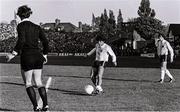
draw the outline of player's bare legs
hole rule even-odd
[[[104,67],[102,66],[99,67],[98,76],[98,84],[96,85],[101,86],[102,84],[102,78],[104,71]]]
[[[175,81],[174,77],[172,76],[168,69],[166,69],[166,74],[170,77],[170,81],[168,82],[172,82]]]
[[[38,110],[38,106],[36,98],[36,94],[33,86],[32,85],[32,78],[33,70],[28,70],[30,71],[26,71],[22,72],[22,75],[25,79],[25,84],[27,93],[33,105],[34,109],[34,110]]]
[[[169,77],[170,78],[170,82],[172,82],[174,80],[173,76],[172,76],[167,68],[167,62],[162,62],[161,65],[161,79],[160,83],[163,83],[164,81],[165,74],[167,74]]]
[[[41,77],[42,73],[42,69],[34,69],[33,72],[34,76],[34,80],[36,85],[38,88],[39,94],[43,102],[43,106],[42,110],[45,111],[49,108],[48,106],[47,95],[45,87],[43,86]]]
[[[165,74],[167,62],[162,62],[161,65],[161,78],[160,83],[163,83],[164,81]]]
[[[34,76],[34,80],[37,87],[42,87],[43,86],[41,77],[42,73],[42,70],[40,69],[34,69],[33,72]]]
[[[102,78],[104,71],[104,67],[103,66],[99,66],[98,75],[98,80],[96,88],[97,90],[102,92],[103,90],[101,86],[102,84]]]
[[[38,90],[43,102],[43,108],[42,110],[46,111],[48,109],[47,100],[47,96],[45,88],[42,83],[41,77],[42,71],[41,69],[36,69],[34,70],[24,71],[22,70],[21,72],[23,79],[25,83],[27,93],[33,105],[35,111],[40,110],[38,107],[36,96],[36,93],[32,84],[32,79],[34,74],[34,81],[36,85],[38,88]]]
[[[92,67],[90,75],[92,81],[95,86],[97,86],[97,72],[98,72],[97,68],[93,67]]]

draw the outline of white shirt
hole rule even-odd
[[[92,55],[95,51],[96,53],[96,59],[94,60],[99,61],[106,61],[107,62],[109,58],[109,56],[110,54],[112,58],[112,62],[116,62],[116,56],[111,47],[108,45],[104,43],[101,47],[99,44],[96,44],[96,47],[90,51],[87,55]]]
[[[158,44],[157,45],[157,53],[159,56],[162,55],[168,55],[168,51],[169,51],[171,56],[174,56],[174,52],[169,42],[165,40],[159,40]]]

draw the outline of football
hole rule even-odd
[[[92,94],[93,90],[94,92],[94,87],[91,85],[86,85],[85,88],[85,92],[88,94]]]

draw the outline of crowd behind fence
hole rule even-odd
[[[88,52],[95,47],[95,37],[99,34],[96,32],[92,33],[88,32],[74,33],[66,33],[49,31],[47,32],[45,32],[45,34],[49,42],[49,53],[58,53],[59,56],[59,54],[70,53],[76,54],[79,53],[86,53]],[[8,52],[12,51],[14,47],[17,40],[18,39],[13,36],[7,39],[1,40],[0,41],[0,52]],[[130,48],[126,48],[122,49],[117,47],[112,44],[111,45],[111,46],[117,56],[135,56],[140,55],[141,51],[139,50],[134,50]],[[40,47],[42,48],[42,46],[40,43]]]

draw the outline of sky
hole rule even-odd
[[[18,7],[22,5],[27,5],[32,8],[33,13],[29,19],[37,24],[41,22],[43,23],[54,22],[56,18],[60,19],[61,22],[70,22],[77,26],[79,21],[83,23],[91,24],[92,18],[92,14],[93,12],[95,16],[100,16],[102,12],[103,13],[104,9],[108,9],[106,11],[113,10],[116,19],[118,14],[119,9],[121,9],[122,15],[125,22],[130,18],[134,18],[138,16],[137,12],[140,5],[141,0],[0,0],[0,22],[5,22],[5,21],[9,23],[14,17],[14,11],[17,11]],[[180,0],[150,0],[150,8],[155,9],[156,14],[156,18],[159,19],[164,22],[164,24],[176,23],[180,23]]]

